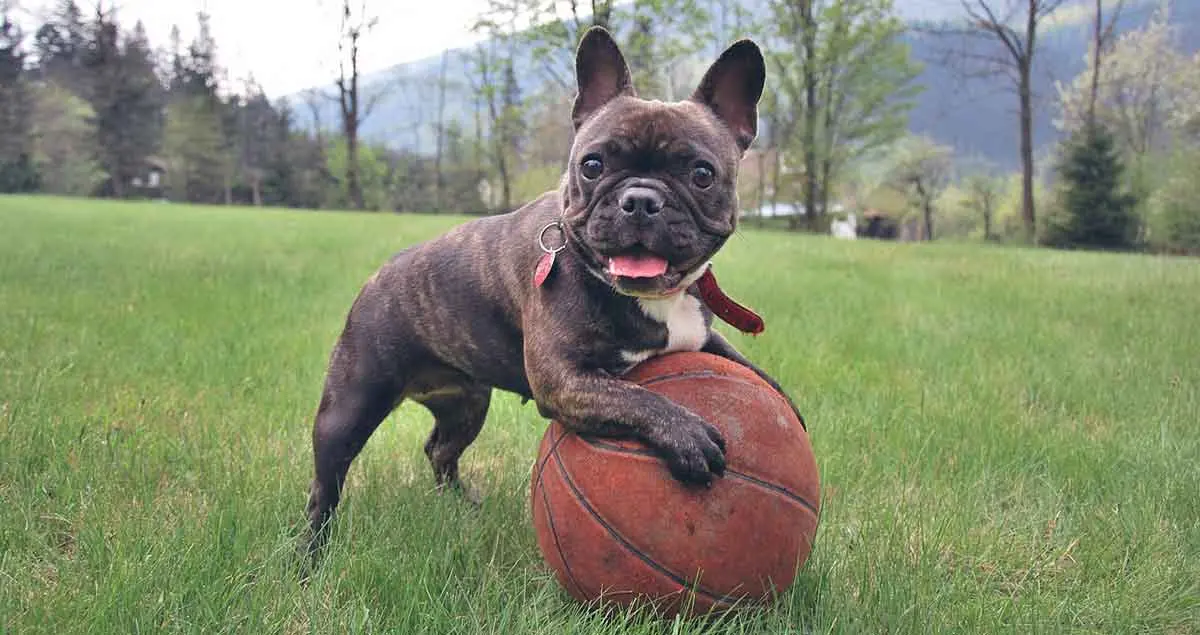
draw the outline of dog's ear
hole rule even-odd
[[[731,129],[743,151],[749,147],[757,133],[757,105],[763,90],[766,72],[764,58],[758,46],[752,40],[740,40],[729,47],[707,71],[691,99],[708,107]]]
[[[622,95],[632,96],[636,94],[632,84],[630,69],[612,36],[605,28],[596,26],[589,29],[582,38],[576,55],[576,73],[578,89],[572,112],[573,125],[577,130],[587,118],[611,100]]]

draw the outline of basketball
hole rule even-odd
[[[531,510],[540,552],[561,585],[577,600],[621,606],[644,602],[666,616],[725,612],[732,607],[767,602],[789,588],[811,551],[819,517],[819,474],[807,433],[785,399],[752,371],[734,362],[706,353],[674,353],[649,359],[624,377],[679,404],[715,425],[726,439],[726,473],[708,488],[680,483],[672,477],[664,461],[647,446],[635,441],[580,437],[553,421],[543,437],[531,481]]]

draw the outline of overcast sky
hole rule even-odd
[[[221,64],[230,70],[230,81],[237,82],[251,73],[272,98],[331,81],[336,67],[336,39],[339,26],[340,0],[117,0],[120,23],[130,28],[139,19],[144,22],[153,45],[166,47],[172,25],[179,24],[185,44],[196,34],[196,12],[204,8],[209,14]],[[367,0],[368,12],[380,17],[378,26],[363,43],[360,61],[365,73],[395,64],[435,54],[448,47],[459,46],[474,41],[467,26],[487,0]],[[20,7],[35,20],[55,4],[54,0],[18,0]],[[77,0],[87,13],[92,0]]]

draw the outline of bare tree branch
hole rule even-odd
[[[1023,47],[1018,47],[1014,32],[1007,26],[1006,21],[999,20],[986,0],[976,0],[986,15],[986,18],[974,9],[971,0],[960,0],[967,13],[976,29],[993,34],[1004,44],[1014,59],[1021,60],[1024,54]]]
[[[959,0],[966,16],[966,25],[932,30],[938,34],[962,40],[969,38],[964,29],[989,36],[998,42],[1005,54],[998,56],[987,52],[964,51],[955,59],[973,68],[976,75],[1007,75],[1013,82],[1019,103],[1020,145],[1022,168],[1022,215],[1028,239],[1034,237],[1036,227],[1035,204],[1033,193],[1034,165],[1032,134],[1033,109],[1035,97],[1032,87],[1033,62],[1037,48],[1038,27],[1055,11],[1064,4],[1065,0]],[[970,76],[968,71],[962,70],[962,74]]]

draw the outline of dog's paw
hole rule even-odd
[[[459,497],[468,503],[473,507],[477,508],[482,506],[483,498],[482,493],[476,488],[465,484],[458,479],[437,485],[436,489],[439,494],[450,492]]]
[[[670,424],[665,430],[650,440],[664,457],[673,476],[681,482],[709,486],[715,477],[723,476],[725,471],[725,441],[719,431],[700,417],[695,416]]]

